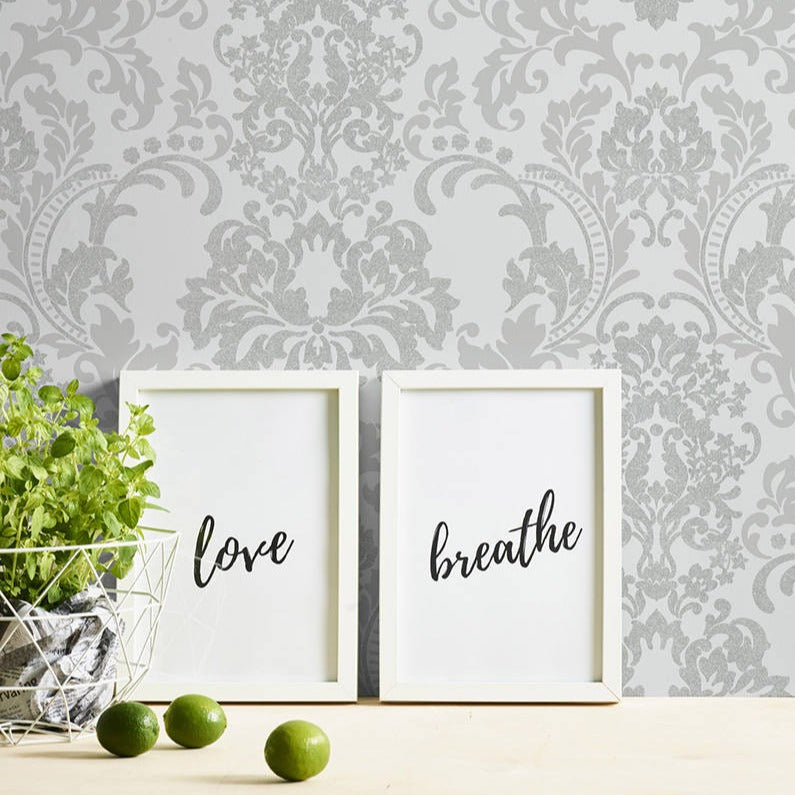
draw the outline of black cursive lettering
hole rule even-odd
[[[232,568],[239,557],[243,557],[243,564],[247,572],[252,573],[256,557],[269,558],[276,566],[284,563],[294,544],[294,540],[288,540],[289,536],[283,531],[276,532],[270,541],[263,540],[253,554],[233,536],[228,537],[216,555],[213,565],[205,577],[202,573],[202,562],[214,533],[215,521],[211,515],[207,515],[202,522],[197,535],[193,566],[194,583],[200,588],[206,588],[217,570],[228,571]]]
[[[527,568],[531,563],[535,554],[547,549],[556,554],[562,550],[573,551],[583,532],[574,521],[567,521],[560,529],[551,521],[555,502],[554,489],[547,489],[541,499],[534,520],[532,508],[526,511],[520,526],[508,529],[509,534],[519,532],[518,541],[499,539],[493,546],[485,541],[478,544],[472,557],[457,550],[453,558],[444,554],[450,535],[449,527],[445,521],[438,522],[433,534],[430,553],[430,575],[434,581],[448,579],[457,569],[463,579],[469,578],[476,570],[485,572],[492,564],[499,565],[505,562]],[[534,539],[532,546],[528,542],[529,537]]]

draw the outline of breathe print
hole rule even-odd
[[[575,520],[567,520],[562,525],[552,522],[555,504],[555,491],[550,488],[543,495],[536,510],[528,507],[520,525],[506,530],[507,534],[518,534],[505,539],[501,538],[492,544],[487,541],[480,542],[471,553],[455,549],[454,532],[445,521],[439,521],[434,530],[430,551],[430,575],[433,582],[459,576],[465,579],[479,572],[485,572],[493,566],[507,565],[517,565],[527,569],[539,553],[550,552],[554,554],[572,552],[582,536],[583,530]]]

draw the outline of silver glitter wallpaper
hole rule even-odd
[[[0,0],[0,325],[27,335],[50,379],[80,378],[110,428],[116,421],[119,370],[126,368],[342,368],[361,373],[360,693],[377,694],[379,373],[384,369],[621,367],[624,393],[624,499],[623,542],[624,692],[628,695],[788,696],[795,676],[795,55],[795,0],[115,0]]]

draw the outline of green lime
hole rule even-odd
[[[179,697],[170,703],[163,717],[166,732],[173,741],[187,748],[199,748],[212,744],[220,738],[227,726],[227,718],[221,706],[214,700],[206,696],[195,694],[187,694]]]
[[[274,773],[284,779],[291,781],[303,781],[320,773],[327,765],[330,755],[330,742],[328,736],[317,725],[301,720],[292,720],[282,724],[272,731],[267,740],[264,751],[266,762]]]
[[[159,734],[159,724],[155,713],[147,706],[138,702],[120,702],[106,709],[101,715],[96,726],[97,739],[104,749],[120,757],[133,757],[148,751],[157,741]]]

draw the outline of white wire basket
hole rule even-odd
[[[179,537],[174,531],[143,527],[143,537],[133,541],[57,547],[0,549],[0,567],[15,559],[22,566],[28,556],[54,552],[57,562],[51,577],[33,604],[16,601],[0,590],[0,746],[36,741],[71,741],[93,730],[100,713],[112,703],[129,699],[150,668],[160,615],[165,601]],[[56,607],[47,604],[47,593],[77,567],[89,572],[89,586]],[[106,561],[134,552],[133,566],[122,581],[107,575]]]

